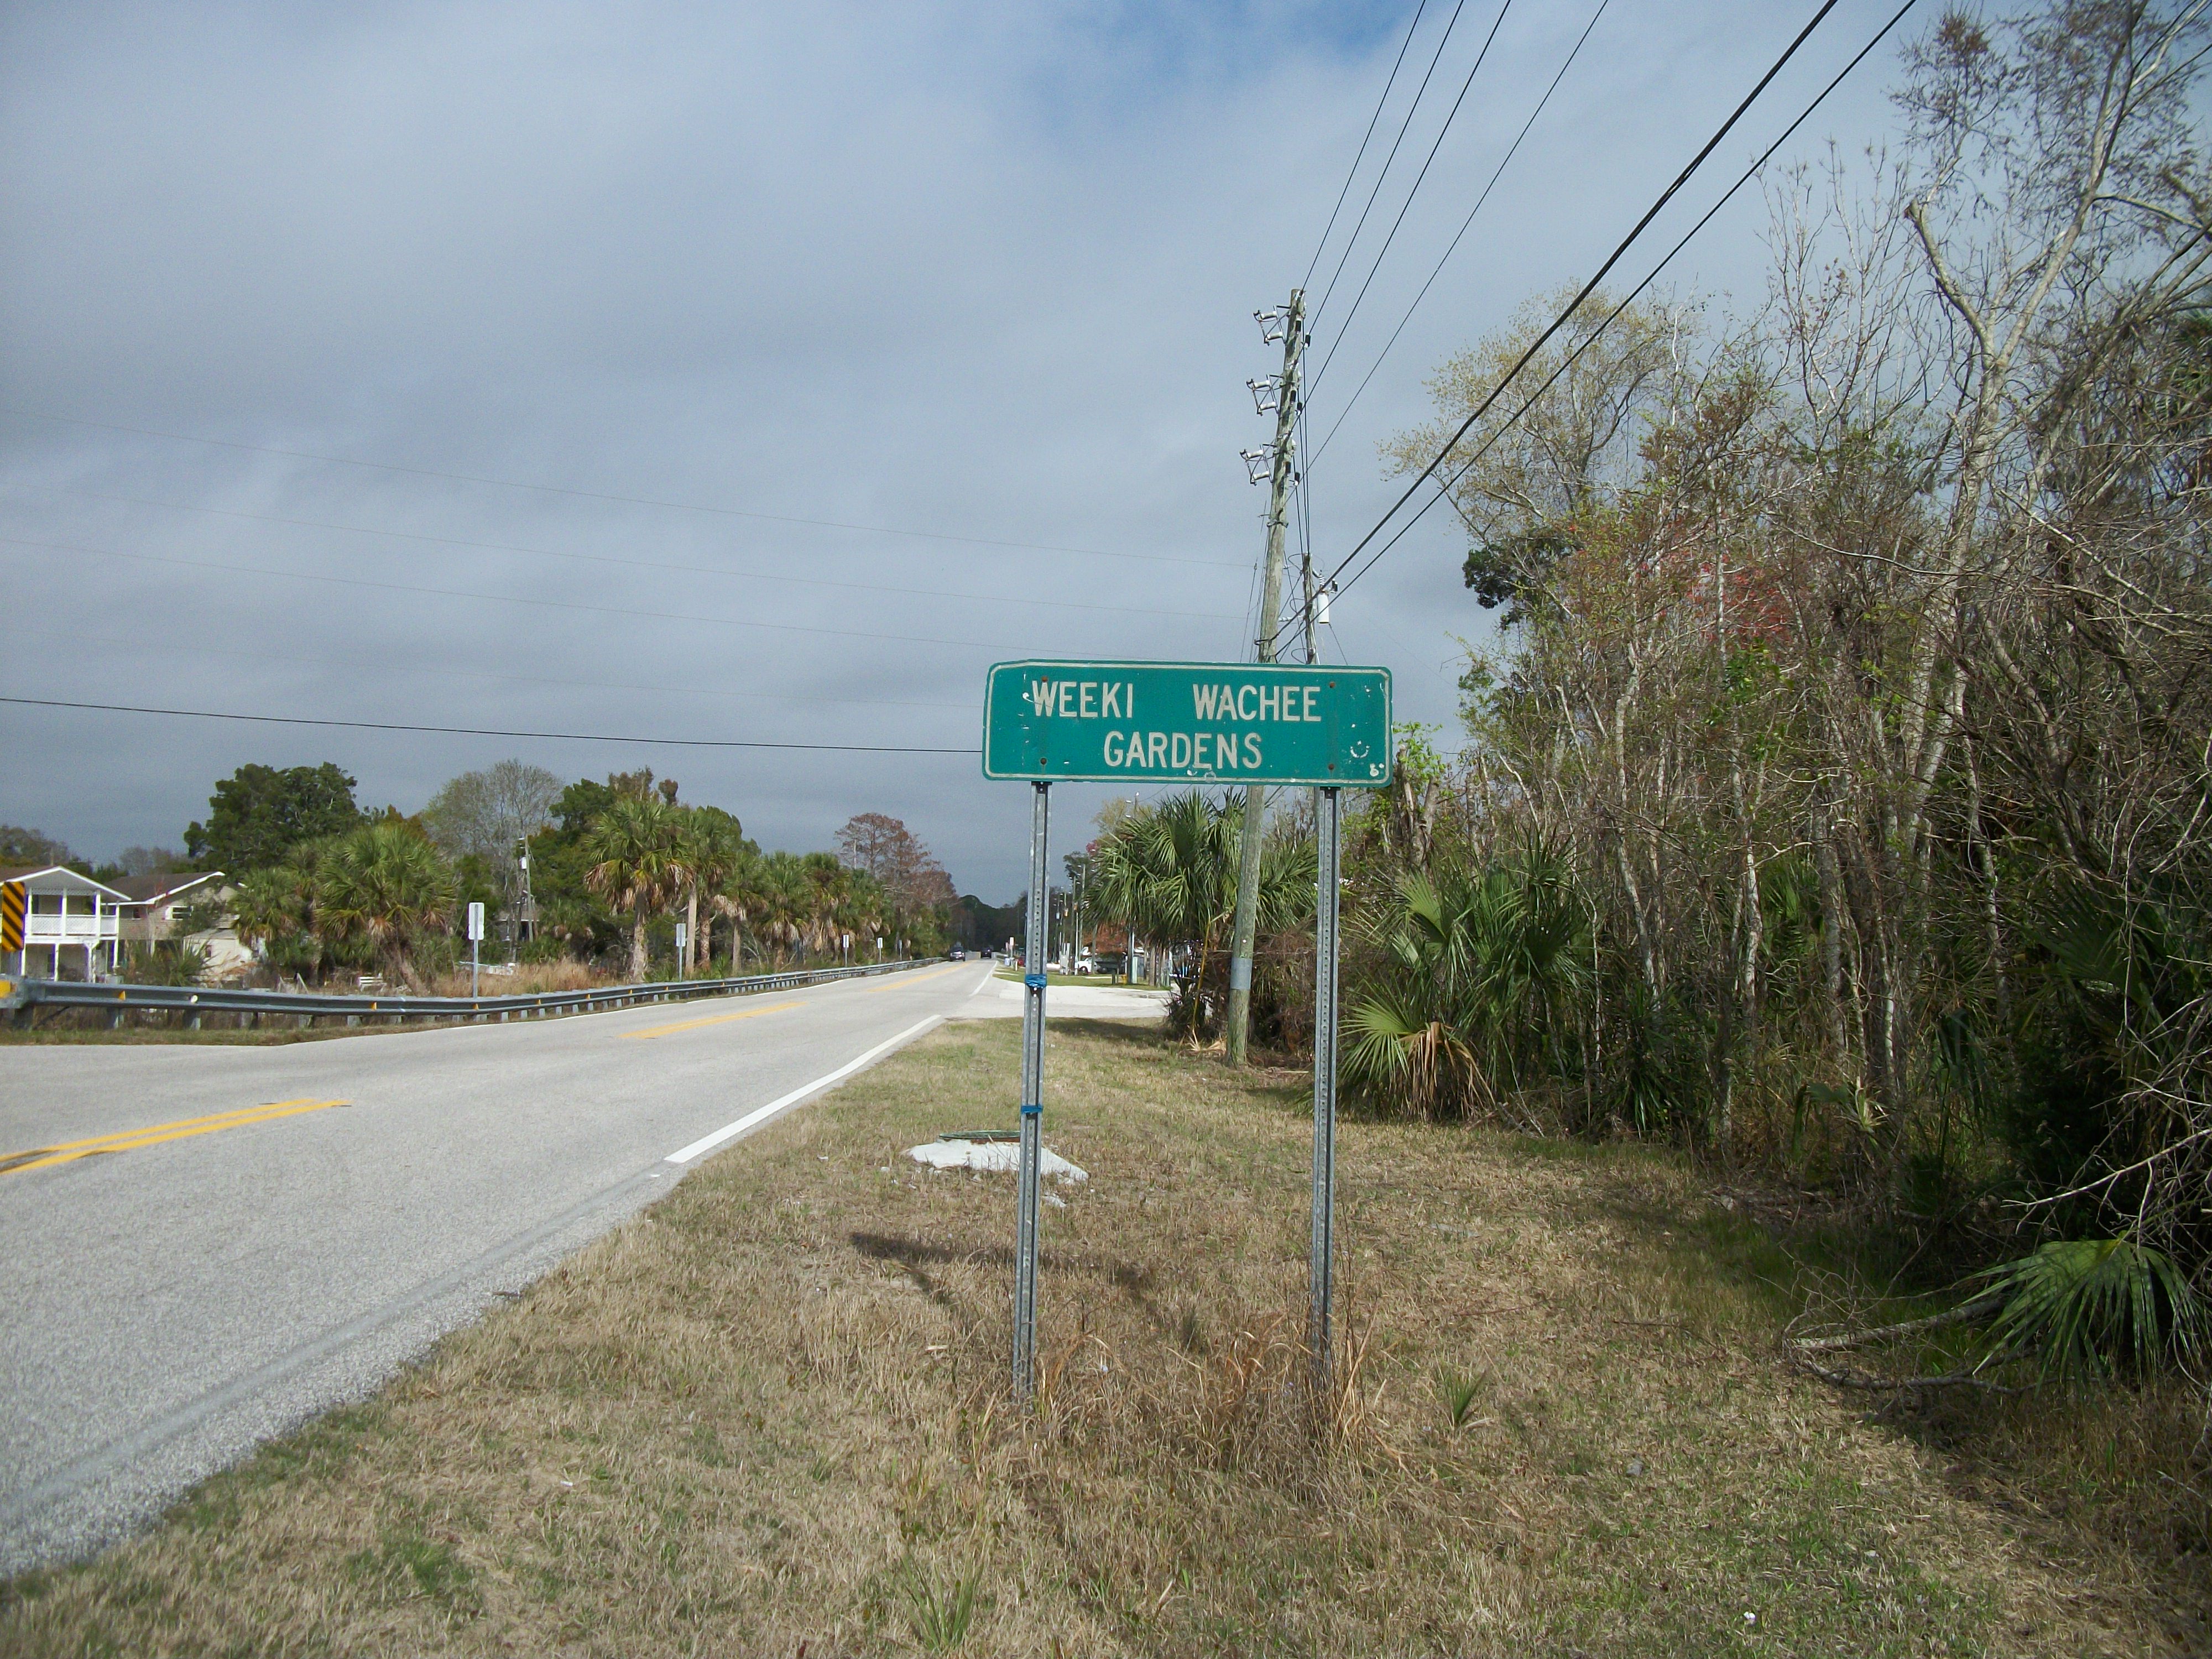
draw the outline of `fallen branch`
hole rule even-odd
[[[1970,1322],[1995,1311],[2002,1304],[2002,1294],[1990,1291],[1941,1313],[1898,1323],[1823,1337],[1790,1339],[1801,1355],[1850,1349],[1887,1340],[1929,1331]]]
[[[1869,1391],[1908,1392],[1948,1387],[1964,1387],[2005,1395],[2018,1395],[2027,1391],[2024,1388],[2001,1384],[1971,1373],[1954,1373],[1933,1377],[1917,1376],[1895,1380],[1862,1376],[1822,1365],[1802,1353],[1796,1357],[1797,1364],[1814,1376],[1833,1385]]]

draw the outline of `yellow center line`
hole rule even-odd
[[[346,1101],[301,1098],[246,1108],[201,1118],[180,1121],[32,1150],[0,1159],[0,1175],[38,1169],[106,1153],[125,1151],[351,1103]]]
[[[962,970],[967,964],[957,963],[916,975],[908,975],[897,976],[883,984],[866,988],[866,994],[876,994],[902,988],[947,974]]]
[[[802,1006],[795,1001],[781,1004],[747,1009],[741,1012],[659,1025],[622,1035],[627,1039],[652,1038],[693,1029],[757,1017]]]

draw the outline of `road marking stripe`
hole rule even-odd
[[[627,1039],[650,1038],[702,1027],[747,1018],[804,1006],[797,1002],[787,1003],[747,1009],[740,1012],[664,1024],[622,1034]]]
[[[867,994],[874,994],[901,988],[947,974],[960,970],[964,964],[952,964],[946,967],[918,974],[911,974],[896,976],[883,984],[867,988]]]
[[[274,1103],[264,1103],[200,1117],[118,1131],[81,1140],[57,1144],[35,1150],[40,1152],[54,1152],[80,1147],[91,1147],[154,1133],[204,1124],[219,1124],[246,1115],[279,1108],[307,1104],[307,1097]]]
[[[349,1104],[343,1100],[313,1100],[303,1098],[249,1108],[198,1119],[180,1121],[49,1147],[38,1148],[0,1160],[0,1174],[21,1172],[111,1152],[121,1152]]]
[[[782,1096],[723,1127],[667,1156],[666,1163],[682,1164],[694,1161],[755,1127],[844,1079],[884,1054],[942,1023],[942,1016],[931,1016],[872,1048],[827,1075]]]

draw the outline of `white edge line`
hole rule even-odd
[[[677,1165],[692,1162],[763,1122],[848,1078],[889,1052],[944,1022],[942,1017],[933,1015],[872,1048],[834,1072],[787,1093],[666,1157],[665,1162]]]

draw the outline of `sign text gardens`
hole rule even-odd
[[[1388,784],[1390,773],[1390,676],[1385,669],[1264,664],[1024,661],[994,665],[988,682],[983,772],[995,779],[1233,782],[1372,787]]]

